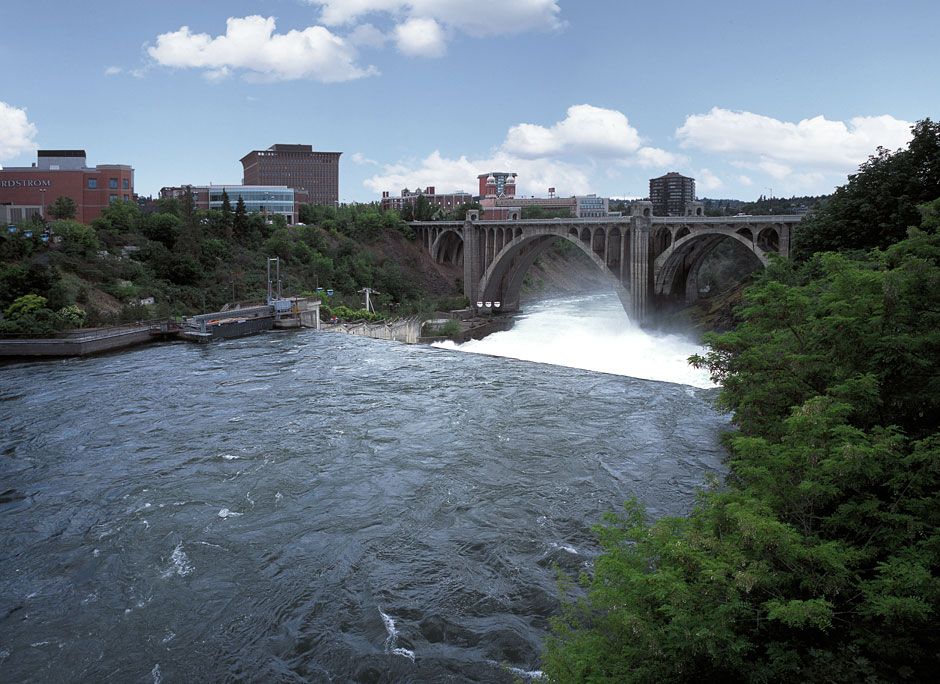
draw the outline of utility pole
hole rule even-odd
[[[372,305],[370,297],[371,294],[382,294],[372,289],[367,287],[358,292],[365,294],[365,309],[370,312],[375,313],[375,309]]]

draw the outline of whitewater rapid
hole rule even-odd
[[[481,340],[474,340],[461,344],[446,341],[433,345],[439,348],[550,364],[642,379],[670,382],[701,388],[715,387],[706,370],[693,368],[687,361],[691,355],[705,352],[703,347],[685,336],[645,331],[628,319],[617,297],[611,293],[542,301],[527,306],[511,330],[494,333]]]

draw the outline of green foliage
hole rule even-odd
[[[793,257],[801,261],[809,260],[815,252],[859,249],[884,248],[903,239],[909,226],[919,225],[921,218],[917,205],[940,198],[940,124],[927,119],[913,125],[913,138],[907,148],[893,152],[881,148],[859,167],[858,173],[850,176],[847,184],[838,188],[828,201],[801,223],[794,236]]]
[[[173,215],[178,218],[182,215],[182,205],[179,199],[175,198],[166,198],[164,199],[158,199],[154,201],[154,205],[156,213]]]
[[[59,309],[58,314],[68,321],[71,327],[81,327],[84,323],[87,315],[86,312],[75,304],[71,304]]]
[[[521,219],[540,219],[563,218],[573,218],[570,208],[546,209],[538,205],[531,205],[522,208],[521,215]]]
[[[62,220],[73,220],[77,212],[77,204],[74,199],[69,196],[63,195],[59,195],[48,209],[48,213],[55,219]]]
[[[100,247],[97,235],[94,229],[79,223],[71,222],[62,222],[55,224],[55,231],[60,236],[62,248],[66,253],[82,256],[88,256],[94,254]]]
[[[12,320],[16,320],[39,309],[44,308],[47,302],[47,298],[34,294],[25,294],[15,299],[9,307],[5,311],[5,316]]]
[[[460,333],[461,330],[460,321],[456,319],[448,319],[445,323],[438,325],[425,324],[423,335],[429,337],[451,337]]]
[[[609,514],[596,530],[603,552],[583,581],[586,595],[568,600],[544,649],[545,669],[549,682],[633,682],[710,681],[733,682],[931,681],[935,675],[940,636],[934,626],[940,606],[940,390],[940,234],[914,229],[906,240],[858,259],[836,254],[819,255],[801,267],[776,261],[747,293],[743,323],[733,332],[709,338],[707,354],[694,359],[723,384],[717,405],[732,413],[739,431],[729,436],[729,475],[722,489],[702,493],[691,515],[647,523],[643,510],[632,501],[621,516]]]
[[[140,213],[136,203],[128,201],[116,201],[110,203],[107,207],[102,210],[101,219],[92,223],[96,227],[112,229],[122,233],[135,231],[137,227],[137,223],[140,217]]]

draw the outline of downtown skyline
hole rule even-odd
[[[131,164],[135,169],[135,190],[145,197],[168,185],[240,183],[242,155],[278,143],[311,144],[315,150],[340,152],[340,201],[377,202],[383,192],[434,185],[438,192],[474,191],[477,174],[499,170],[519,173],[518,195],[545,196],[550,186],[561,196],[591,193],[613,197],[644,197],[650,178],[674,171],[696,178],[697,195],[752,200],[761,195],[828,194],[880,146],[893,150],[907,143],[912,123],[940,112],[940,94],[931,82],[940,65],[932,34],[940,9],[928,1],[811,3],[677,2],[667,11],[649,3],[617,2],[414,0],[265,0],[184,4],[173,0],[158,4],[101,2],[92,10],[66,2],[19,3],[4,9],[11,30],[0,44],[0,59],[10,66],[0,76],[0,167],[31,166],[37,149],[86,149],[89,164]]]

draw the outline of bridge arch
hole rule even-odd
[[[463,265],[464,246],[463,235],[459,230],[451,227],[437,230],[429,249],[430,255],[433,260],[438,263],[450,263],[458,265]]]
[[[709,253],[720,243],[729,237],[741,244],[758,259],[762,267],[766,267],[770,260],[768,252],[761,248],[755,239],[747,236],[753,234],[749,228],[740,229],[730,226],[716,226],[706,231],[695,233],[677,231],[676,241],[653,261],[653,291],[655,295],[668,296],[681,292],[686,302],[691,303],[698,298],[697,280],[700,269]]]
[[[604,245],[606,233],[603,229],[597,231],[585,241],[576,229],[558,228],[514,240],[509,243],[493,258],[480,281],[479,293],[483,301],[500,302],[503,310],[513,310],[518,308],[521,288],[527,271],[551,244],[560,239],[570,242],[586,255],[605,276],[628,311],[629,296],[619,279],[618,275],[608,262],[612,260],[609,254],[606,260],[603,251],[599,254],[593,249],[597,234],[601,235],[600,245]],[[619,241],[618,256],[613,261],[619,270]],[[622,235],[617,228],[618,238]]]

